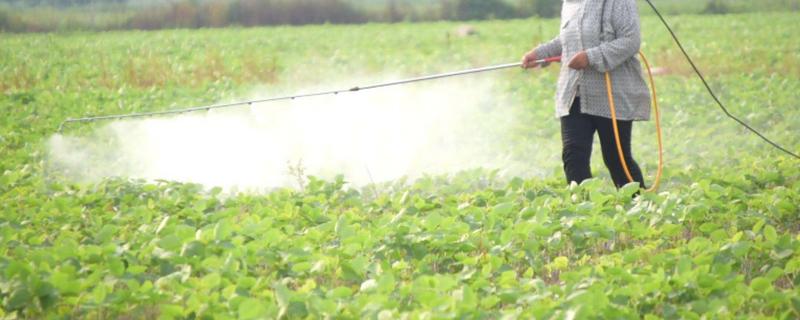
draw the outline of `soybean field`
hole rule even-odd
[[[393,95],[394,113],[413,124],[418,111],[445,110],[442,119],[468,105],[469,129],[486,134],[455,146],[476,146],[454,170],[416,171],[409,175],[379,177],[380,171],[364,168],[359,182],[345,172],[308,170],[316,163],[277,163],[289,181],[250,192],[211,182],[160,176],[136,176],[138,161],[124,171],[107,170],[127,158],[125,144],[107,135],[109,122],[60,125],[66,118],[162,110],[401,78],[516,61],[533,46],[558,34],[559,21],[535,19],[462,23],[448,22],[148,31],[0,34],[0,308],[0,318],[17,319],[270,319],[278,318],[385,319],[487,318],[492,319],[800,319],[800,197],[800,161],[772,149],[733,122],[718,109],[655,16],[644,16],[642,49],[654,65],[663,119],[666,163],[661,190],[634,197],[635,188],[614,189],[596,147],[593,168],[596,178],[579,185],[566,185],[561,168],[559,124],[553,109],[558,66],[528,71],[514,69],[437,83]],[[719,96],[735,114],[794,152],[800,151],[800,26],[797,13],[753,13],[715,16],[684,15],[667,17]],[[328,137],[348,128],[348,118],[335,116],[343,97],[330,97],[331,109],[309,111],[307,120],[273,138],[301,145],[293,136],[322,127]],[[658,164],[653,121],[635,124],[634,152],[650,184]],[[224,133],[207,128],[180,138],[210,155],[225,155],[231,142],[206,143],[196,135]],[[424,121],[408,133],[444,131],[437,121]],[[82,141],[80,157],[69,145],[53,146],[66,138]],[[175,168],[207,163],[198,157],[179,160]],[[250,143],[267,157],[274,154],[256,139]],[[144,154],[162,155],[171,151],[153,149]],[[391,148],[394,141],[386,139],[375,144]],[[221,115],[201,112],[198,118]]]

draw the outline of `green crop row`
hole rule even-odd
[[[172,318],[179,319],[344,318],[703,319],[794,319],[800,317],[800,235],[800,167],[797,161],[773,150],[723,116],[696,81],[655,19],[644,18],[644,50],[664,74],[656,78],[664,115],[666,171],[662,190],[633,198],[633,188],[614,189],[597,160],[597,179],[566,187],[560,172],[558,122],[552,115],[556,68],[528,72],[513,70],[491,75],[497,94],[481,104],[493,114],[510,113],[516,121],[500,125],[487,118],[486,125],[503,134],[501,158],[510,158],[532,174],[512,178],[490,168],[354,188],[342,178],[329,180],[309,177],[300,189],[280,189],[264,194],[231,194],[189,183],[111,178],[95,183],[76,183],[48,170],[47,142],[63,119],[85,115],[159,110],[233,99],[260,89],[265,94],[288,93],[311,87],[328,87],[355,79],[385,80],[385,74],[416,75],[514,61],[535,43],[551,37],[558,30],[555,20],[528,20],[476,23],[477,36],[457,37],[451,23],[59,34],[0,36],[0,273],[0,316],[7,318]],[[798,95],[800,88],[797,13],[713,17],[683,16],[669,18],[729,109],[791,150],[800,150]],[[650,181],[657,163],[653,123],[636,124],[636,152]],[[65,135],[91,135],[99,125],[67,126]]]

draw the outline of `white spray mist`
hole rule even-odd
[[[514,120],[511,112],[506,112],[500,93],[493,88],[491,79],[469,78],[321,97],[216,110],[165,118],[117,121],[101,127],[89,136],[55,136],[49,140],[50,165],[71,179],[89,181],[115,176],[152,180],[158,179],[197,183],[241,190],[265,190],[277,187],[296,186],[296,178],[289,168],[300,163],[305,174],[327,178],[340,174],[348,181],[358,185],[426,174],[440,174],[475,168],[503,168],[508,157],[499,156],[499,146],[507,139],[504,127]]]

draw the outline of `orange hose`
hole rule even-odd
[[[650,82],[653,98],[653,105],[655,112],[655,119],[657,132],[657,136],[659,159],[657,173],[652,187],[645,191],[651,192],[658,190],[663,172],[663,147],[662,132],[660,118],[660,110],[658,103],[656,88],[650,65],[644,54],[640,51],[639,54],[646,66]],[[624,157],[623,149],[620,140],[614,100],[610,72],[605,72],[605,78],[614,134],[618,153],[624,171],[629,182],[634,182],[627,163]]]

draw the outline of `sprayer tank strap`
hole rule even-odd
[[[607,41],[607,39],[605,39],[605,24],[606,20],[605,16],[607,3],[607,0],[603,0],[603,2],[601,6],[600,25],[600,39],[601,43],[603,43]]]

